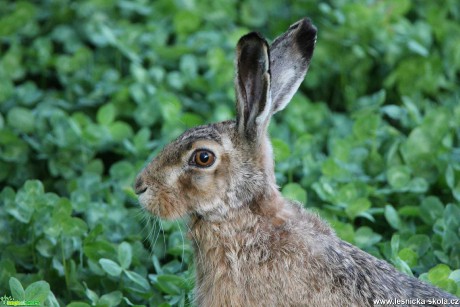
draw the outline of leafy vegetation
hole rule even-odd
[[[270,127],[276,157],[278,181],[285,196],[300,200],[329,221],[340,237],[416,276],[460,296],[460,102],[460,7],[457,0],[435,1],[342,1],[265,1],[263,6],[256,0],[148,1],[140,0],[6,1],[0,7],[0,295],[16,300],[38,301],[48,306],[189,305],[192,299],[193,275],[192,253],[183,222],[154,220],[140,211],[132,186],[137,171],[167,143],[188,127],[234,117],[233,69],[234,47],[240,35],[255,29],[272,39],[303,16],[310,16],[319,29],[317,46],[308,77],[288,108],[276,116]]]

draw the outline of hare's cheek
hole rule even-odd
[[[188,210],[186,203],[182,198],[178,197],[177,193],[173,193],[170,191],[159,191],[157,194],[157,198],[159,206],[158,207],[159,216],[166,219],[173,219],[178,218],[186,214]]]
[[[201,196],[203,184],[202,180],[201,175],[194,172],[189,172],[179,177],[178,183],[180,193],[189,201],[194,200]]]
[[[207,174],[203,176],[194,176],[192,182],[195,187],[200,193],[201,197],[203,197],[207,198],[212,195],[215,195],[215,184],[214,177]]]

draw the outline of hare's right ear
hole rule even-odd
[[[280,111],[287,105],[297,90],[304,78],[308,69],[315,45],[317,31],[309,19],[305,18],[294,24],[283,34],[274,40],[270,48],[270,53],[271,89],[271,95],[273,102],[273,113]]]
[[[268,44],[258,33],[252,32],[242,37],[237,44],[236,57],[236,73],[235,84],[237,103],[237,127],[239,134],[251,141],[256,143],[260,140],[266,129],[272,113],[272,107],[270,95],[269,48]]]

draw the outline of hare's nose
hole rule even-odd
[[[145,185],[144,184],[143,180],[141,175],[139,175],[136,179],[135,186],[134,184],[134,189],[136,194],[139,195],[143,193],[147,190],[147,186]]]

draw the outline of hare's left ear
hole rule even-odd
[[[303,80],[307,72],[313,53],[316,41],[317,31],[315,27],[308,18],[304,18],[289,27],[287,31],[274,40],[270,48],[270,59],[271,83],[271,95],[273,102],[273,113],[280,111],[288,104]]]
[[[242,37],[237,44],[235,90],[236,88],[237,106],[237,128],[240,135],[251,140],[257,140],[264,132],[270,119],[272,108],[272,104],[270,96],[269,47],[267,42],[258,34],[254,32]]]

